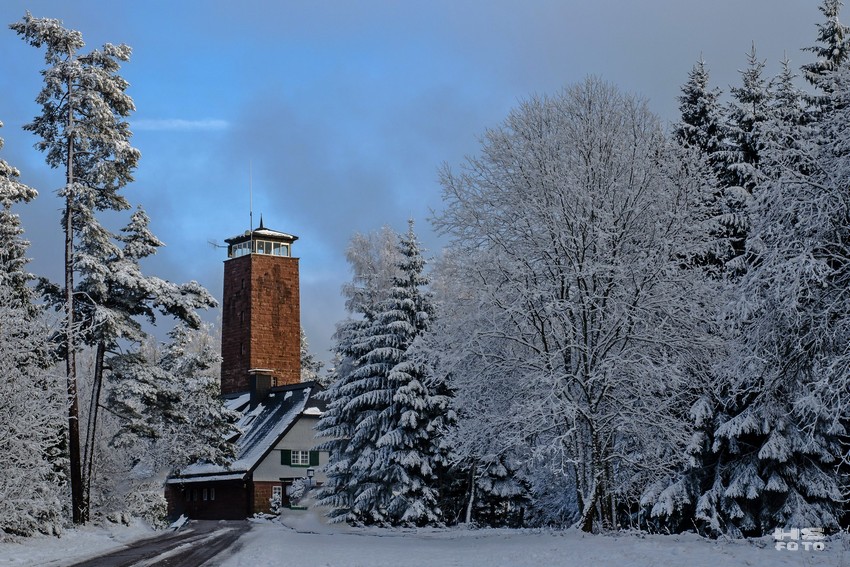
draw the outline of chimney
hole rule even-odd
[[[272,386],[272,380],[273,370],[269,369],[249,369],[250,393],[250,409],[252,410],[265,400]]]

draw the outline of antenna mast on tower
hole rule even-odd
[[[253,234],[253,207],[252,184],[252,161],[249,160],[249,233]]]

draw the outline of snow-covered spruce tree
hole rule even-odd
[[[384,410],[387,427],[377,441],[377,448],[388,455],[386,466],[381,472],[392,491],[386,506],[389,523],[407,525],[437,524],[441,522],[441,512],[437,504],[437,494],[435,488],[437,462],[441,458],[438,436],[440,432],[438,426],[448,406],[448,398],[431,391],[428,386],[431,371],[428,359],[415,352],[415,343],[430,327],[434,314],[434,307],[429,293],[425,291],[428,281],[424,274],[425,261],[411,221],[407,233],[399,241],[400,261],[398,265],[400,276],[395,280],[384,312],[377,318],[378,348],[392,365],[387,376],[388,385],[393,393],[391,406]]]
[[[328,407],[318,424],[319,436],[331,439],[323,444],[323,449],[329,451],[329,463],[327,469],[329,480],[319,495],[331,509],[330,516],[338,521],[348,520],[348,511],[352,508],[355,488],[350,468],[350,455],[347,451],[357,414],[349,405],[353,391],[354,374],[359,360],[366,352],[362,344],[364,335],[373,323],[382,302],[386,301],[393,279],[396,275],[399,258],[396,242],[400,236],[387,226],[379,231],[365,235],[359,233],[354,235],[346,252],[347,259],[352,269],[352,282],[343,286],[342,292],[346,299],[346,308],[352,316],[337,324],[333,353],[334,361],[329,388],[321,395],[328,401]]]
[[[37,196],[37,191],[19,181],[20,174],[18,170],[10,165],[4,160],[0,159],[0,254],[0,283],[6,286],[24,306],[31,305],[33,298],[33,294],[28,284],[34,277],[25,270],[28,243],[21,238],[23,232],[18,215],[11,210],[14,205],[28,202]],[[3,141],[0,137],[0,150],[3,146]]]
[[[746,271],[747,263],[744,247],[753,212],[753,192],[766,177],[761,157],[769,137],[776,134],[786,97],[792,94],[781,90],[793,85],[782,81],[794,78],[782,75],[776,80],[778,92],[762,77],[763,63],[758,60],[754,48],[748,56],[748,66],[742,73],[742,86],[732,88],[733,100],[727,108],[728,123],[726,127],[725,149],[714,154],[715,164],[722,166],[716,200],[704,203],[705,211],[709,214],[704,252],[698,252],[691,263],[695,269],[703,269],[709,277],[714,296],[721,298],[732,291],[732,283]],[[701,497],[713,489],[715,472],[724,466],[727,457],[724,451],[716,451],[715,430],[730,417],[728,376],[711,368],[713,361],[719,361],[729,355],[716,347],[713,354],[697,368],[683,399],[689,409],[683,416],[694,430],[686,448],[687,462],[683,470],[646,487],[641,497],[642,513],[641,522],[649,528],[671,531],[693,529],[697,504]],[[717,318],[710,308],[705,330],[727,345],[735,339],[735,331],[710,323]],[[714,304],[715,311],[721,309],[721,300]]]
[[[716,473],[715,486],[700,500],[697,516],[717,531],[743,535],[767,533],[775,527],[817,526],[832,530],[840,525],[849,485],[840,465],[848,460],[848,393],[850,389],[847,348],[850,338],[850,296],[847,291],[850,277],[850,206],[846,194],[846,180],[850,174],[850,104],[850,70],[845,62],[818,80],[827,82],[827,103],[821,106],[817,121],[809,126],[788,119],[799,111],[788,108],[770,124],[774,132],[764,153],[768,179],[757,188],[755,224],[746,245],[751,267],[740,283],[737,299],[728,310],[739,329],[735,355],[728,369],[730,417],[716,428],[715,450],[729,456]],[[794,101],[799,95],[787,91],[784,98]]]
[[[30,44],[45,49],[44,87],[36,99],[42,106],[42,114],[24,127],[41,138],[36,146],[46,153],[47,164],[55,168],[65,168],[65,187],[58,193],[65,201],[62,223],[65,241],[64,314],[63,351],[65,356],[68,400],[68,436],[73,522],[78,523],[85,521],[84,489],[80,448],[79,415],[75,356],[77,347],[74,295],[76,233],[92,210],[121,210],[129,207],[118,191],[132,179],[132,173],[140,153],[129,144],[130,130],[125,118],[135,109],[132,100],[126,93],[127,82],[117,74],[121,62],[129,60],[130,48],[124,45],[107,44],[86,54],[79,53],[85,44],[79,31],[65,29],[57,19],[33,18],[28,11],[22,20],[9,26]]]
[[[684,146],[697,149],[707,159],[722,148],[724,125],[724,118],[719,101],[721,91],[717,88],[709,88],[710,73],[704,60],[700,58],[689,73],[687,82],[681,87],[681,92],[678,98],[679,102],[680,120],[674,127],[674,136],[677,141]]]
[[[719,222],[723,229],[723,237],[729,242],[730,256],[726,261],[726,273],[731,276],[739,276],[747,267],[743,257],[747,232],[752,221],[749,215],[753,191],[762,179],[760,164],[763,145],[764,126],[770,102],[770,94],[767,82],[763,75],[764,61],[759,61],[754,44],[747,56],[747,67],[741,71],[741,86],[731,88],[732,99],[726,111],[727,121],[724,149],[716,155],[723,168],[719,175],[723,189]]]
[[[709,88],[709,70],[701,58],[691,70],[678,98],[679,102],[680,119],[673,127],[672,137],[682,147],[680,163],[686,168],[685,174],[700,182],[695,185],[703,218],[698,219],[708,237],[702,242],[700,250],[688,250],[687,261],[719,279],[726,269],[726,264],[733,256],[733,248],[726,235],[726,229],[722,222],[725,209],[723,201],[726,168],[721,158],[725,140],[726,118],[719,102],[721,91],[717,88]]]
[[[682,185],[657,121],[642,102],[593,77],[553,97],[538,97],[525,102],[498,128],[486,132],[481,157],[469,158],[460,173],[442,171],[446,208],[436,225],[451,237],[450,251],[460,260],[458,297],[467,307],[445,312],[446,319],[459,312],[447,345],[451,383],[460,407],[475,415],[470,435],[497,435],[505,446],[530,447],[535,455],[574,479],[578,526],[587,531],[621,525],[617,510],[638,504],[635,484],[679,467],[689,431],[682,422],[680,394],[703,333],[704,312],[694,298],[702,296],[700,273],[683,266],[680,255],[691,245],[698,227],[691,217],[698,196],[691,186]],[[481,324],[466,324],[472,312]]]
[[[752,411],[751,404],[758,400],[759,386],[751,385],[754,390],[749,396],[741,395],[739,370],[729,370],[729,360],[740,354],[740,343],[749,341],[743,326],[717,330],[727,347],[738,345],[734,351],[719,354],[715,359],[722,362],[695,388],[696,398],[689,412],[694,435],[686,450],[688,461],[687,467],[670,481],[649,486],[642,499],[647,514],[644,519],[649,526],[669,532],[695,528],[714,535],[722,533],[734,534],[753,533],[754,521],[744,522],[743,517],[757,516],[761,501],[733,498],[736,489],[730,489],[729,471],[739,470],[743,459],[751,457],[752,451],[742,450],[739,442],[729,442],[729,424],[737,423]],[[782,62],[782,72],[771,82],[769,100],[764,110],[765,117],[761,125],[760,144],[763,157],[760,162],[760,185],[755,188],[756,193],[792,171],[802,178],[816,169],[814,143],[816,136],[812,128],[812,117],[805,104],[806,96],[796,86],[790,64],[787,59]],[[757,240],[747,240],[747,253],[739,259],[759,266]],[[749,447],[758,447],[767,440],[766,435],[750,433],[746,442]],[[737,285],[728,285],[729,303],[734,305],[741,301],[741,292]],[[760,198],[750,201],[750,215],[761,214]],[[728,308],[720,321],[729,321]],[[742,526],[748,526],[742,533]]]
[[[146,353],[118,354],[108,361],[115,375],[109,386],[108,398],[111,411],[125,423],[113,442],[117,446],[132,446],[140,441],[156,441],[155,460],[145,465],[157,470],[166,467],[166,473],[196,461],[223,464],[233,457],[233,446],[226,441],[232,430],[233,414],[222,406],[216,370],[220,359],[207,329],[194,330],[184,324],[178,324],[169,333],[170,341],[161,349]]]
[[[336,438],[326,444],[331,453],[328,484],[321,494],[326,504],[334,507],[333,515],[354,523],[402,525],[420,525],[440,522],[440,512],[436,502],[434,462],[436,453],[433,422],[446,405],[443,397],[431,395],[426,386],[427,366],[412,356],[411,348],[416,338],[427,330],[433,311],[428,295],[421,289],[428,283],[423,274],[424,262],[411,224],[408,234],[399,240],[395,275],[388,295],[371,318],[366,317],[358,327],[350,352],[357,354],[349,374],[341,377],[328,391],[329,407],[318,428],[322,435]]]
[[[475,497],[473,501],[472,517],[477,524],[493,527],[522,527],[525,521],[524,517],[528,502],[528,496],[530,491],[529,468],[517,459],[503,456],[489,463],[475,462],[472,472],[475,479]]]
[[[822,80],[824,76],[832,73],[846,60],[850,49],[850,28],[840,22],[839,17],[843,2],[839,0],[823,0],[819,8],[825,19],[823,23],[817,25],[818,31],[817,40],[820,44],[803,49],[815,54],[815,62],[803,65],[802,68],[805,79],[810,83],[820,89],[832,90],[830,85]],[[817,95],[812,100],[817,105],[825,100]]]

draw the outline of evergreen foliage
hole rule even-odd
[[[827,85],[822,84],[823,77],[833,72],[847,59],[850,37],[849,28],[838,20],[843,3],[841,0],[823,0],[819,8],[825,19],[823,23],[817,25],[818,31],[817,40],[820,44],[803,49],[815,54],[815,61],[802,66],[803,74],[807,81],[821,88],[832,89]]]
[[[718,161],[724,165],[720,180],[724,184],[721,213],[719,221],[723,229],[723,236],[729,243],[731,253],[726,262],[726,272],[732,276],[739,276],[746,268],[743,256],[747,234],[751,226],[750,207],[753,192],[762,179],[760,162],[764,143],[762,139],[770,98],[767,82],[763,76],[764,62],[758,59],[754,45],[747,57],[747,66],[741,73],[741,86],[731,88],[732,99],[726,112],[727,118],[725,149],[718,154]]]
[[[701,57],[689,73],[687,82],[682,86],[679,101],[680,121],[674,126],[674,137],[681,145],[694,148],[707,157],[721,150],[724,133],[723,116],[719,101],[721,93],[719,89],[709,87],[710,74],[705,62]]]
[[[844,364],[846,345],[846,312],[847,201],[841,180],[848,176],[847,129],[848,70],[840,45],[845,34],[837,19],[839,2],[825,2],[822,8],[830,23],[820,27],[819,40],[833,47],[817,53],[823,59],[802,69],[821,94],[815,99],[798,90],[787,58],[765,97],[752,55],[746,84],[758,86],[739,92],[738,99],[752,102],[741,115],[758,127],[758,147],[739,135],[739,147],[751,144],[754,168],[740,168],[742,186],[751,186],[752,197],[743,209],[748,219],[744,241],[745,253],[738,256],[740,278],[730,282],[728,299],[719,315],[729,349],[719,361],[709,386],[690,410],[695,435],[687,450],[690,465],[672,480],[646,491],[643,502],[657,528],[678,531],[693,527],[712,535],[750,536],[767,534],[777,527],[819,526],[828,530],[837,529],[846,516],[847,476],[843,470],[850,448],[847,442],[846,373],[833,373]]]
[[[234,446],[226,440],[231,437],[236,415],[222,406],[217,369],[221,359],[207,332],[193,330],[184,324],[178,324],[169,333],[170,340],[161,351],[157,349],[147,353],[138,352],[114,355],[109,361],[113,376],[108,391],[108,405],[112,413],[120,418],[123,424],[112,442],[117,447],[137,447],[150,444],[146,452],[139,452],[139,461],[147,455],[152,461],[146,464],[155,470],[165,467],[170,473],[192,462],[228,463],[234,456]]]
[[[428,283],[423,274],[424,262],[411,223],[408,233],[398,241],[395,272],[389,292],[365,287],[371,292],[352,296],[370,298],[386,296],[377,302],[358,300],[364,319],[346,321],[340,328],[347,338],[342,350],[353,362],[349,371],[339,376],[326,393],[330,406],[317,427],[322,436],[334,438],[324,445],[330,451],[329,480],[321,495],[325,503],[334,508],[333,516],[353,523],[403,525],[439,524],[440,516],[435,489],[435,429],[432,423],[446,406],[445,398],[431,395],[426,385],[428,374],[427,365],[412,356],[414,341],[428,329],[433,313],[430,299],[423,289]]]
[[[17,297],[24,306],[29,305],[33,299],[32,292],[28,286],[33,276],[24,269],[28,261],[26,255],[29,243],[22,238],[23,230],[18,215],[11,210],[14,205],[29,202],[37,196],[37,191],[19,181],[20,172],[4,160],[0,159],[0,254],[0,285],[3,285]],[[3,141],[0,137],[0,150],[3,146]]]
[[[75,317],[75,273],[79,268],[75,254],[78,232],[96,233],[100,230],[94,219],[94,211],[127,209],[129,205],[118,191],[130,181],[140,154],[129,142],[130,130],[125,118],[135,109],[132,99],[125,93],[128,84],[118,73],[120,63],[129,60],[130,48],[125,45],[105,44],[101,50],[94,50],[82,56],[79,52],[85,45],[79,31],[65,29],[59,19],[33,18],[28,11],[21,21],[11,24],[11,28],[32,46],[45,49],[44,86],[36,99],[43,112],[24,128],[41,138],[36,147],[45,153],[47,163],[52,167],[65,169],[65,187],[58,193],[65,201],[62,223],[65,239],[64,313],[65,323],[63,340],[68,400],[68,438],[73,522],[80,523],[87,521],[88,507],[86,502],[80,444],[76,359],[78,326]]]

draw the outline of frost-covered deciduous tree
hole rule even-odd
[[[333,353],[335,362],[329,382],[348,378],[355,362],[363,353],[357,348],[361,334],[372,323],[382,303],[386,301],[394,278],[397,274],[397,266],[399,259],[397,245],[399,235],[389,227],[385,226],[378,231],[367,234],[358,233],[353,236],[345,254],[352,270],[352,281],[343,286],[342,292],[346,300],[346,309],[352,316],[338,323],[334,338],[335,342]]]
[[[446,328],[445,374],[450,376],[458,407],[478,438],[497,437],[500,445],[533,448],[532,455],[554,464],[574,481],[579,527],[588,530],[618,525],[617,506],[638,499],[633,486],[679,466],[689,430],[682,425],[680,391],[692,376],[701,329],[700,272],[685,267],[680,259],[698,235],[691,215],[699,207],[697,195],[666,145],[658,121],[642,101],[592,77],[554,97],[535,97],[514,110],[502,125],[486,132],[480,157],[469,158],[459,173],[444,168],[441,178],[447,207],[435,222],[451,239],[450,251],[459,259],[457,298],[459,305],[445,313],[458,314],[452,329]]]
[[[58,193],[65,201],[62,223],[65,239],[64,313],[66,318],[63,336],[67,381],[70,472],[72,500],[72,516],[75,523],[85,522],[84,486],[80,450],[79,415],[75,356],[77,350],[74,285],[77,233],[85,228],[96,210],[121,210],[129,207],[118,191],[130,181],[140,153],[129,144],[130,133],[128,123],[124,120],[134,109],[133,100],[125,93],[128,83],[118,75],[120,63],[129,60],[130,48],[124,45],[105,44],[102,49],[80,54],[85,45],[79,31],[65,29],[59,20],[33,17],[28,11],[23,19],[9,26],[28,43],[45,50],[44,86],[37,99],[43,112],[24,128],[40,137],[37,147],[46,153],[47,163],[52,167],[65,169],[65,187]]]
[[[4,370],[0,379],[0,450],[4,458],[0,469],[0,534],[30,535],[37,532],[58,534],[62,525],[62,493],[66,480],[62,473],[64,462],[60,449],[64,442],[63,429],[64,399],[56,379],[47,369],[50,358],[49,330],[44,323],[42,310],[32,304],[32,294],[26,283],[33,277],[26,271],[28,242],[23,239],[23,231],[17,214],[12,211],[13,205],[30,201],[36,196],[36,191],[20,182],[18,170],[0,158],[0,282],[0,365]]]
[[[399,253],[398,246],[399,235],[390,227],[384,226],[380,230],[366,234],[355,233],[346,252],[346,256],[353,273],[351,282],[343,286],[343,294],[346,299],[346,309],[351,313],[370,319],[384,304],[388,298],[394,281],[398,276]]]
[[[322,361],[316,359],[315,355],[310,350],[309,343],[305,332],[302,327],[300,334],[300,348],[301,382],[314,381],[318,381],[326,385],[325,380],[320,374],[324,364]]]
[[[51,534],[61,532],[63,507],[62,494],[67,480],[61,472],[65,463],[60,450],[65,441],[63,431],[64,398],[55,376],[51,376],[44,364],[49,355],[48,330],[40,318],[34,316],[29,305],[21,302],[14,289],[0,280],[0,364],[4,369],[0,382],[0,447],[3,455],[0,479],[0,533],[28,535],[38,532]]]

